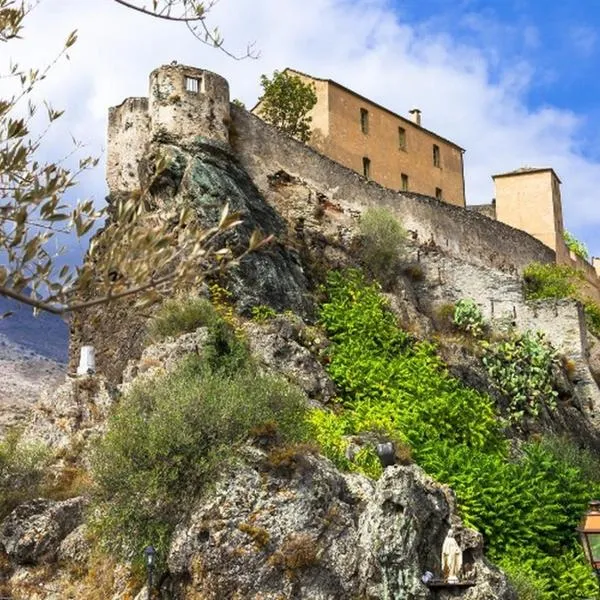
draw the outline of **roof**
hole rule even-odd
[[[560,179],[552,167],[521,167],[521,168],[508,172],[492,175],[492,179],[513,176],[532,174],[534,173],[551,172],[558,181],[560,183],[562,183]]]
[[[333,80],[316,77],[295,69],[285,67],[284,72],[289,71],[314,80],[327,83],[345,91],[366,102],[384,111],[398,119],[433,136],[442,141],[455,147],[459,150],[464,153],[466,150],[457,144],[438,134],[419,125],[413,121],[403,116],[352,90]],[[260,103],[260,99],[251,110],[252,113]]]

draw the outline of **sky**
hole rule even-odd
[[[227,49],[243,52],[248,42],[254,42],[260,58],[237,61],[198,42],[182,25],[148,18],[109,0],[43,0],[27,19],[22,41],[10,43],[10,56],[26,66],[39,66],[52,59],[72,30],[78,29],[78,40],[69,53],[69,60],[59,60],[37,92],[66,113],[49,134],[44,151],[51,158],[63,156],[73,137],[86,143],[86,152],[102,157],[99,168],[82,176],[78,192],[101,203],[106,193],[104,163],[107,109],[129,96],[147,95],[148,75],[153,68],[174,60],[218,72],[229,80],[232,96],[252,107],[260,93],[259,76],[289,66],[320,77],[333,79],[404,116],[413,106],[422,109],[423,125],[465,148],[466,195],[468,204],[489,203],[494,195],[491,175],[525,166],[553,167],[562,181],[563,212],[566,228],[587,244],[592,256],[600,256],[600,213],[597,196],[600,184],[600,79],[597,75],[600,58],[600,2],[589,0],[235,0],[221,0],[210,13],[210,21],[221,30]],[[70,253],[75,256],[84,250],[81,246]],[[6,49],[0,63],[6,65]]]

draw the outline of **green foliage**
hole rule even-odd
[[[174,372],[162,377],[138,383],[123,399],[110,419],[106,434],[98,443],[92,458],[93,475],[96,486],[95,506],[92,511],[91,525],[100,537],[103,548],[122,559],[136,560],[145,544],[154,544],[164,551],[168,546],[173,529],[207,486],[235,457],[238,446],[250,436],[250,432],[268,423],[276,425],[279,438],[284,442],[303,439],[305,432],[305,401],[301,392],[280,378],[257,374],[251,364],[240,365],[234,370],[229,369],[229,357],[225,356],[224,363],[209,366],[196,355],[190,355]]]
[[[520,423],[525,415],[538,416],[541,406],[545,406],[552,410],[556,407],[557,392],[553,386],[556,371],[560,364],[558,353],[547,341],[542,333],[527,332],[523,334],[513,334],[506,340],[494,343],[482,342],[484,353],[482,360],[490,377],[499,391],[509,398],[509,417],[512,422]]]
[[[590,498],[600,494],[598,460],[562,439],[546,439],[522,444],[516,455],[512,456],[489,398],[465,386],[451,376],[429,344],[415,341],[399,329],[376,285],[366,283],[360,272],[330,273],[327,289],[327,299],[321,309],[321,321],[331,340],[329,371],[340,391],[341,397],[335,411],[312,411],[311,421],[322,449],[341,468],[357,470],[376,477],[381,470],[371,458],[373,449],[366,448],[352,462],[346,455],[349,437],[368,432],[409,443],[415,460],[431,475],[455,490],[463,520],[483,533],[489,555],[506,567],[523,598],[539,600],[563,600],[591,593],[594,583],[588,568],[576,549],[577,541],[573,531]],[[527,340],[516,343],[515,353],[530,353],[543,364],[554,360],[553,353],[535,336],[528,333]]]
[[[394,282],[400,269],[407,240],[407,233],[392,212],[385,208],[369,208],[362,214],[359,225],[362,238],[361,257],[363,262],[367,269],[382,285],[387,286]]]
[[[259,323],[263,323],[275,317],[277,313],[274,309],[268,306],[262,305],[257,306],[253,306],[251,312],[253,320]]]
[[[19,430],[13,429],[8,431],[0,442],[0,519],[4,517],[18,504],[41,495],[43,487],[44,472],[48,463],[49,455],[47,448],[40,444],[23,443]]]
[[[590,332],[597,337],[600,337],[600,306],[596,303],[592,301],[588,300],[584,302],[584,309],[586,324]]]
[[[312,119],[308,114],[318,101],[313,83],[304,83],[299,76],[284,72],[274,71],[271,79],[262,74],[260,81],[264,94],[259,98],[260,106],[260,115],[266,121],[278,127],[285,132],[301,141],[305,142],[309,140],[311,135],[310,124]]]
[[[453,318],[453,323],[461,330],[466,332],[475,337],[479,337],[483,334],[485,326],[483,316],[479,307],[472,299],[461,299],[456,303]]]
[[[206,298],[189,297],[170,299],[164,302],[148,324],[149,337],[155,342],[160,341],[168,337],[175,337],[182,334],[192,332],[200,327],[209,327],[214,325],[219,319],[218,315],[210,302]]]
[[[532,263],[526,267],[523,274],[525,285],[525,294],[526,298],[532,300],[553,298],[558,299],[577,296],[577,283],[581,280],[582,276],[580,271],[564,265]]]
[[[585,260],[589,260],[589,252],[585,244],[577,239],[568,231],[564,231],[563,236],[566,245],[568,249],[581,258]]]
[[[524,270],[525,294],[528,299],[565,298],[571,298],[579,300],[583,303],[586,322],[589,331],[595,336],[600,337],[600,306],[594,301],[584,297],[579,290],[579,285],[583,279],[583,272],[570,267],[558,265],[533,263]]]

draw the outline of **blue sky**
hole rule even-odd
[[[110,0],[44,0],[30,17],[18,57],[26,64],[37,64],[51,56],[72,29],[79,29],[79,40],[71,52],[71,60],[56,66],[40,92],[66,111],[64,121],[53,135],[47,153],[61,155],[70,133],[87,142],[89,152],[102,155],[105,139],[107,108],[130,96],[147,94],[147,74],[156,66],[176,60],[217,71],[229,79],[232,95],[252,106],[259,93],[259,75],[289,66],[335,80],[405,115],[414,105],[423,109],[423,125],[464,146],[468,203],[489,202],[493,196],[491,175],[524,166],[553,166],[561,178],[566,226],[588,245],[593,255],[600,255],[600,213],[596,191],[600,190],[599,81],[596,74],[600,55],[600,3],[588,1],[459,0],[221,0],[211,15],[233,50],[253,40],[262,54],[259,60],[237,62],[199,44],[180,26],[151,20],[126,10]],[[100,204],[106,192],[102,167],[82,180],[81,196],[93,195]]]

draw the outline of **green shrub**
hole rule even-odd
[[[4,517],[9,513],[20,503],[42,495],[43,491],[44,475],[50,456],[46,447],[41,444],[23,443],[21,439],[21,433],[15,429],[10,429],[0,441],[0,519]]]
[[[222,470],[235,459],[237,447],[256,429],[268,422],[277,424],[279,438],[284,442],[301,439],[305,432],[305,401],[301,392],[283,380],[275,377],[257,374],[251,367],[229,374],[211,371],[197,356],[190,356],[173,372],[161,378],[138,383],[122,401],[110,419],[106,434],[98,443],[92,458],[93,475],[97,489],[91,524],[101,539],[103,548],[123,559],[139,559],[141,549],[149,543],[165,551],[174,527],[192,506],[195,499]]]
[[[268,306],[262,305],[252,307],[251,311],[252,319],[259,323],[263,323],[275,317],[277,313],[274,309]]]
[[[386,208],[369,208],[362,214],[359,225],[362,239],[361,257],[368,271],[383,285],[387,287],[394,282],[402,264],[407,238],[407,234],[393,213]]]
[[[184,299],[180,298],[168,299],[161,306],[148,325],[148,331],[151,341],[157,342],[167,337],[171,337],[191,332],[201,327],[207,327],[213,325],[219,317],[210,302],[204,298],[189,297]]]
[[[546,340],[543,334],[527,332],[523,334],[513,334],[509,339],[499,342],[482,342],[484,353],[482,360],[490,377],[499,391],[509,399],[509,419],[516,424],[520,423],[525,415],[538,416],[542,404],[551,410],[555,408],[558,393],[554,388],[555,373],[560,364],[558,353]]]
[[[596,303],[587,299],[584,303],[584,309],[586,324],[590,332],[595,336],[600,338],[600,306]]]
[[[525,294],[526,298],[531,300],[552,298],[559,299],[577,296],[577,283],[581,280],[582,276],[580,271],[564,265],[532,263],[526,267],[523,273],[525,288]]]
[[[568,231],[564,231],[563,236],[566,245],[568,249],[581,258],[585,260],[589,260],[589,252],[585,244],[577,239]]]
[[[311,421],[322,449],[341,468],[357,470],[374,477],[381,472],[371,448],[366,447],[351,461],[346,455],[349,438],[360,433],[372,432],[409,443],[416,462],[441,483],[450,485],[456,494],[461,515],[465,523],[481,531],[490,557],[506,567],[523,598],[541,600],[563,600],[590,596],[594,580],[578,550],[574,531],[589,498],[600,495],[598,460],[561,439],[546,439],[522,444],[516,455],[512,456],[490,398],[465,386],[450,375],[430,344],[416,342],[399,329],[376,285],[368,285],[358,271],[330,274],[326,291],[328,296],[321,310],[321,322],[331,340],[329,372],[341,392],[335,411],[312,411]],[[530,335],[526,344],[537,361],[540,355],[553,363],[552,351],[544,347],[536,335]]]
[[[485,324],[481,310],[473,300],[469,299],[460,299],[455,305],[453,319],[453,323],[461,330],[475,337],[479,337],[484,333]]]

